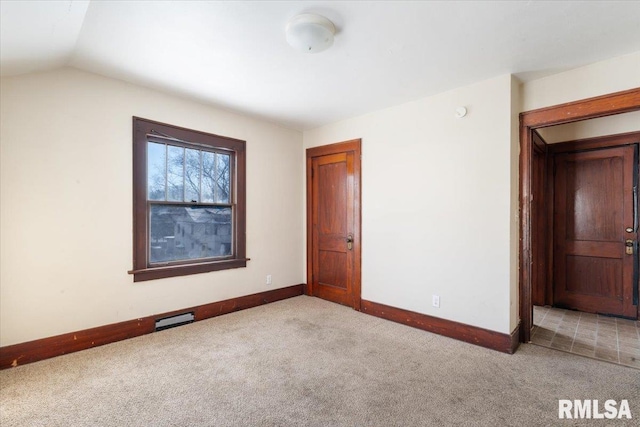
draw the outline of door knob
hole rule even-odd
[[[628,238],[625,242],[625,251],[627,255],[633,255],[634,251],[634,241],[629,239]]]
[[[633,228],[632,227],[628,227],[624,230],[628,233],[632,233],[633,232]]]
[[[347,237],[346,242],[347,240],[347,246],[348,250],[352,250],[353,244],[353,235],[349,234]]]

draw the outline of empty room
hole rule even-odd
[[[640,107],[640,1],[204,1],[0,0],[0,426],[468,426],[635,425],[640,417],[639,231]]]

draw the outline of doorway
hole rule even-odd
[[[638,207],[637,199],[638,177],[638,146],[640,142],[640,132],[635,132],[564,142],[549,144],[534,130],[533,179],[535,183],[533,210],[533,250],[532,301],[534,305],[549,305],[582,311],[636,319],[638,314],[637,305],[638,296],[637,281],[638,253],[636,246],[638,238]]]
[[[311,295],[360,310],[361,302],[361,235],[360,230],[361,212],[360,208],[361,178],[360,168],[361,162],[361,140],[360,139],[307,149],[306,153],[307,205],[307,295]]]
[[[520,338],[521,342],[530,342],[533,328],[533,286],[534,272],[545,273],[542,269],[534,269],[534,255],[537,248],[533,243],[540,241],[535,224],[537,219],[535,207],[536,189],[540,184],[534,180],[534,130],[550,126],[574,122],[640,110],[640,87],[626,91],[521,113],[520,118],[520,247],[519,260],[519,284],[520,316],[521,321]]]
[[[536,184],[533,193],[533,258],[532,279],[533,325],[531,343],[640,369],[640,341],[637,305],[638,282],[637,277],[638,257],[636,247],[628,254],[625,241],[637,242],[638,225],[636,196],[639,132],[592,138],[562,143],[552,139],[550,145],[534,130],[533,180]]]

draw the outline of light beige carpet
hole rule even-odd
[[[523,345],[515,355],[507,355],[369,316],[319,299],[303,296],[117,343],[0,372],[0,423],[2,427],[17,426],[386,426],[516,426],[583,425],[584,421],[558,421],[558,399],[628,399],[634,419],[593,421],[599,425],[636,425],[640,415],[640,371],[532,345]]]

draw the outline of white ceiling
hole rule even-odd
[[[524,2],[440,1],[407,2],[393,1],[223,1],[1,1],[0,66],[4,77],[66,65],[174,93],[299,129],[311,128],[427,96],[510,72],[526,80],[640,50],[640,1],[528,1]],[[319,12],[333,21],[338,30],[333,48],[319,54],[304,54],[287,46],[284,31],[288,19],[302,12]]]

